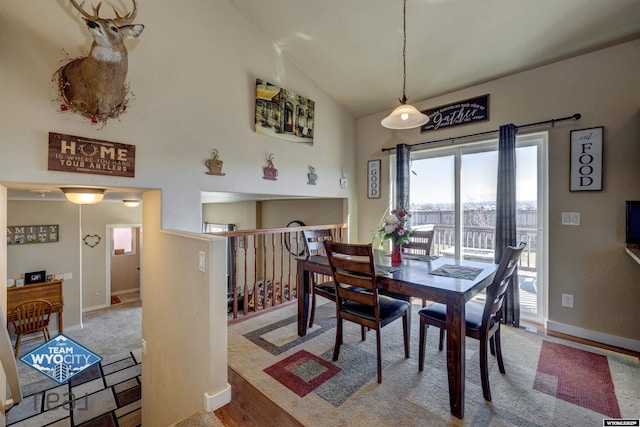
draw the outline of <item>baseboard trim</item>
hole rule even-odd
[[[595,331],[585,329],[569,325],[551,321],[547,321],[547,330],[569,335],[588,340],[638,352],[640,352],[640,341],[612,335]]]
[[[137,288],[133,288],[125,290],[114,292],[111,293],[111,296],[115,296],[117,295],[131,293],[140,291],[140,289],[138,286]]]
[[[100,304],[102,305],[90,306],[92,307],[83,308],[82,313],[84,313],[97,310],[100,309],[110,307],[110,305],[106,304]]]
[[[213,394],[205,393],[204,396],[204,407],[207,412],[212,412],[227,404],[231,401],[231,388],[230,384],[226,384],[226,388],[217,393]]]

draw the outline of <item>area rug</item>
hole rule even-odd
[[[608,360],[606,356],[556,343],[543,341],[539,359],[534,389],[586,408],[613,418],[620,418],[621,414],[615,393],[615,389],[608,364]]]
[[[9,409],[6,418],[6,425],[12,427],[59,426],[82,427],[109,427],[124,426],[133,427],[141,425],[141,354],[137,351],[104,358],[101,362],[82,372],[65,384],[60,384],[40,374],[44,379],[27,384],[22,386],[23,401]]]
[[[383,361],[382,384],[377,384],[375,331],[369,332],[365,341],[361,341],[359,326],[345,321],[344,340],[338,361],[332,361],[335,332],[335,307],[332,302],[318,305],[314,326],[304,338],[297,335],[297,307],[289,306],[233,325],[228,329],[229,366],[263,393],[306,426],[426,426],[435,425],[504,426],[603,425],[603,419],[640,417],[640,361],[636,358],[515,328],[503,327],[502,338],[506,375],[500,375],[495,358],[489,357],[492,402],[484,401],[479,370],[478,340],[467,338],[466,345],[465,417],[462,421],[450,414],[445,352],[438,352],[438,329],[428,328],[424,372],[418,372],[418,305],[412,308],[411,358],[405,359],[403,349],[401,320],[382,328],[382,353]],[[592,371],[597,372],[595,376],[585,375]]]

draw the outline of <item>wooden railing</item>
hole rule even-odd
[[[271,309],[297,300],[298,292],[296,258],[305,255],[303,234],[303,230],[330,229],[335,241],[347,241],[347,229],[345,224],[328,225],[216,232],[210,234],[228,238],[227,292],[228,316],[230,323]],[[468,227],[464,227],[463,245],[466,250],[473,250],[467,256],[492,262],[495,239],[494,229],[489,227]],[[456,240],[453,226],[436,224],[432,254],[443,256],[452,256]],[[520,270],[535,272],[536,230],[530,229],[517,229],[518,239],[526,242],[527,246],[520,260]]]
[[[296,258],[305,254],[303,230],[329,229],[335,241],[347,241],[347,229],[345,224],[327,225],[247,230],[207,233],[229,239],[229,247],[227,273],[227,287],[228,317],[231,324],[235,320],[248,317],[296,300],[298,293]]]
[[[487,258],[488,255],[492,256],[495,248],[495,229],[491,227],[481,227],[465,226],[463,230],[463,239],[462,247],[468,250],[477,250],[478,259]],[[450,225],[434,225],[434,241],[431,254],[438,255],[452,256],[456,241],[454,226]],[[518,241],[524,241],[527,245],[520,259],[520,269],[525,270],[535,270],[535,259],[537,244],[536,237],[538,232],[534,229],[524,229],[518,228],[516,231]]]

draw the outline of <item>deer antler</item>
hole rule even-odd
[[[114,7],[113,9],[116,15],[116,19],[112,20],[119,26],[129,24],[135,19],[137,12],[137,7],[136,0],[132,0],[133,4],[133,10],[129,13],[123,16],[120,16],[116,9]]]
[[[99,3],[97,7],[93,7],[94,15],[91,15],[84,10],[85,1],[83,1],[79,6],[75,0],[70,0],[70,3],[88,20],[92,20],[99,19],[99,10],[101,6],[102,2]]]
[[[137,12],[137,7],[136,0],[132,0],[133,4],[133,10],[121,17],[115,7],[113,8],[116,18],[112,20],[117,26],[120,26],[130,24],[135,19]],[[99,19],[99,11],[103,2],[98,3],[98,5],[93,7],[93,11],[94,15],[91,15],[84,10],[85,0],[79,6],[75,0],[70,0],[70,3],[88,20],[94,20]]]

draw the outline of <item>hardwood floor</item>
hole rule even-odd
[[[300,427],[304,426],[295,419],[284,410],[274,403],[253,386],[241,377],[230,368],[228,368],[228,381],[231,386],[232,394],[231,402],[214,412],[217,417],[225,426],[232,427],[248,426],[271,427]]]

